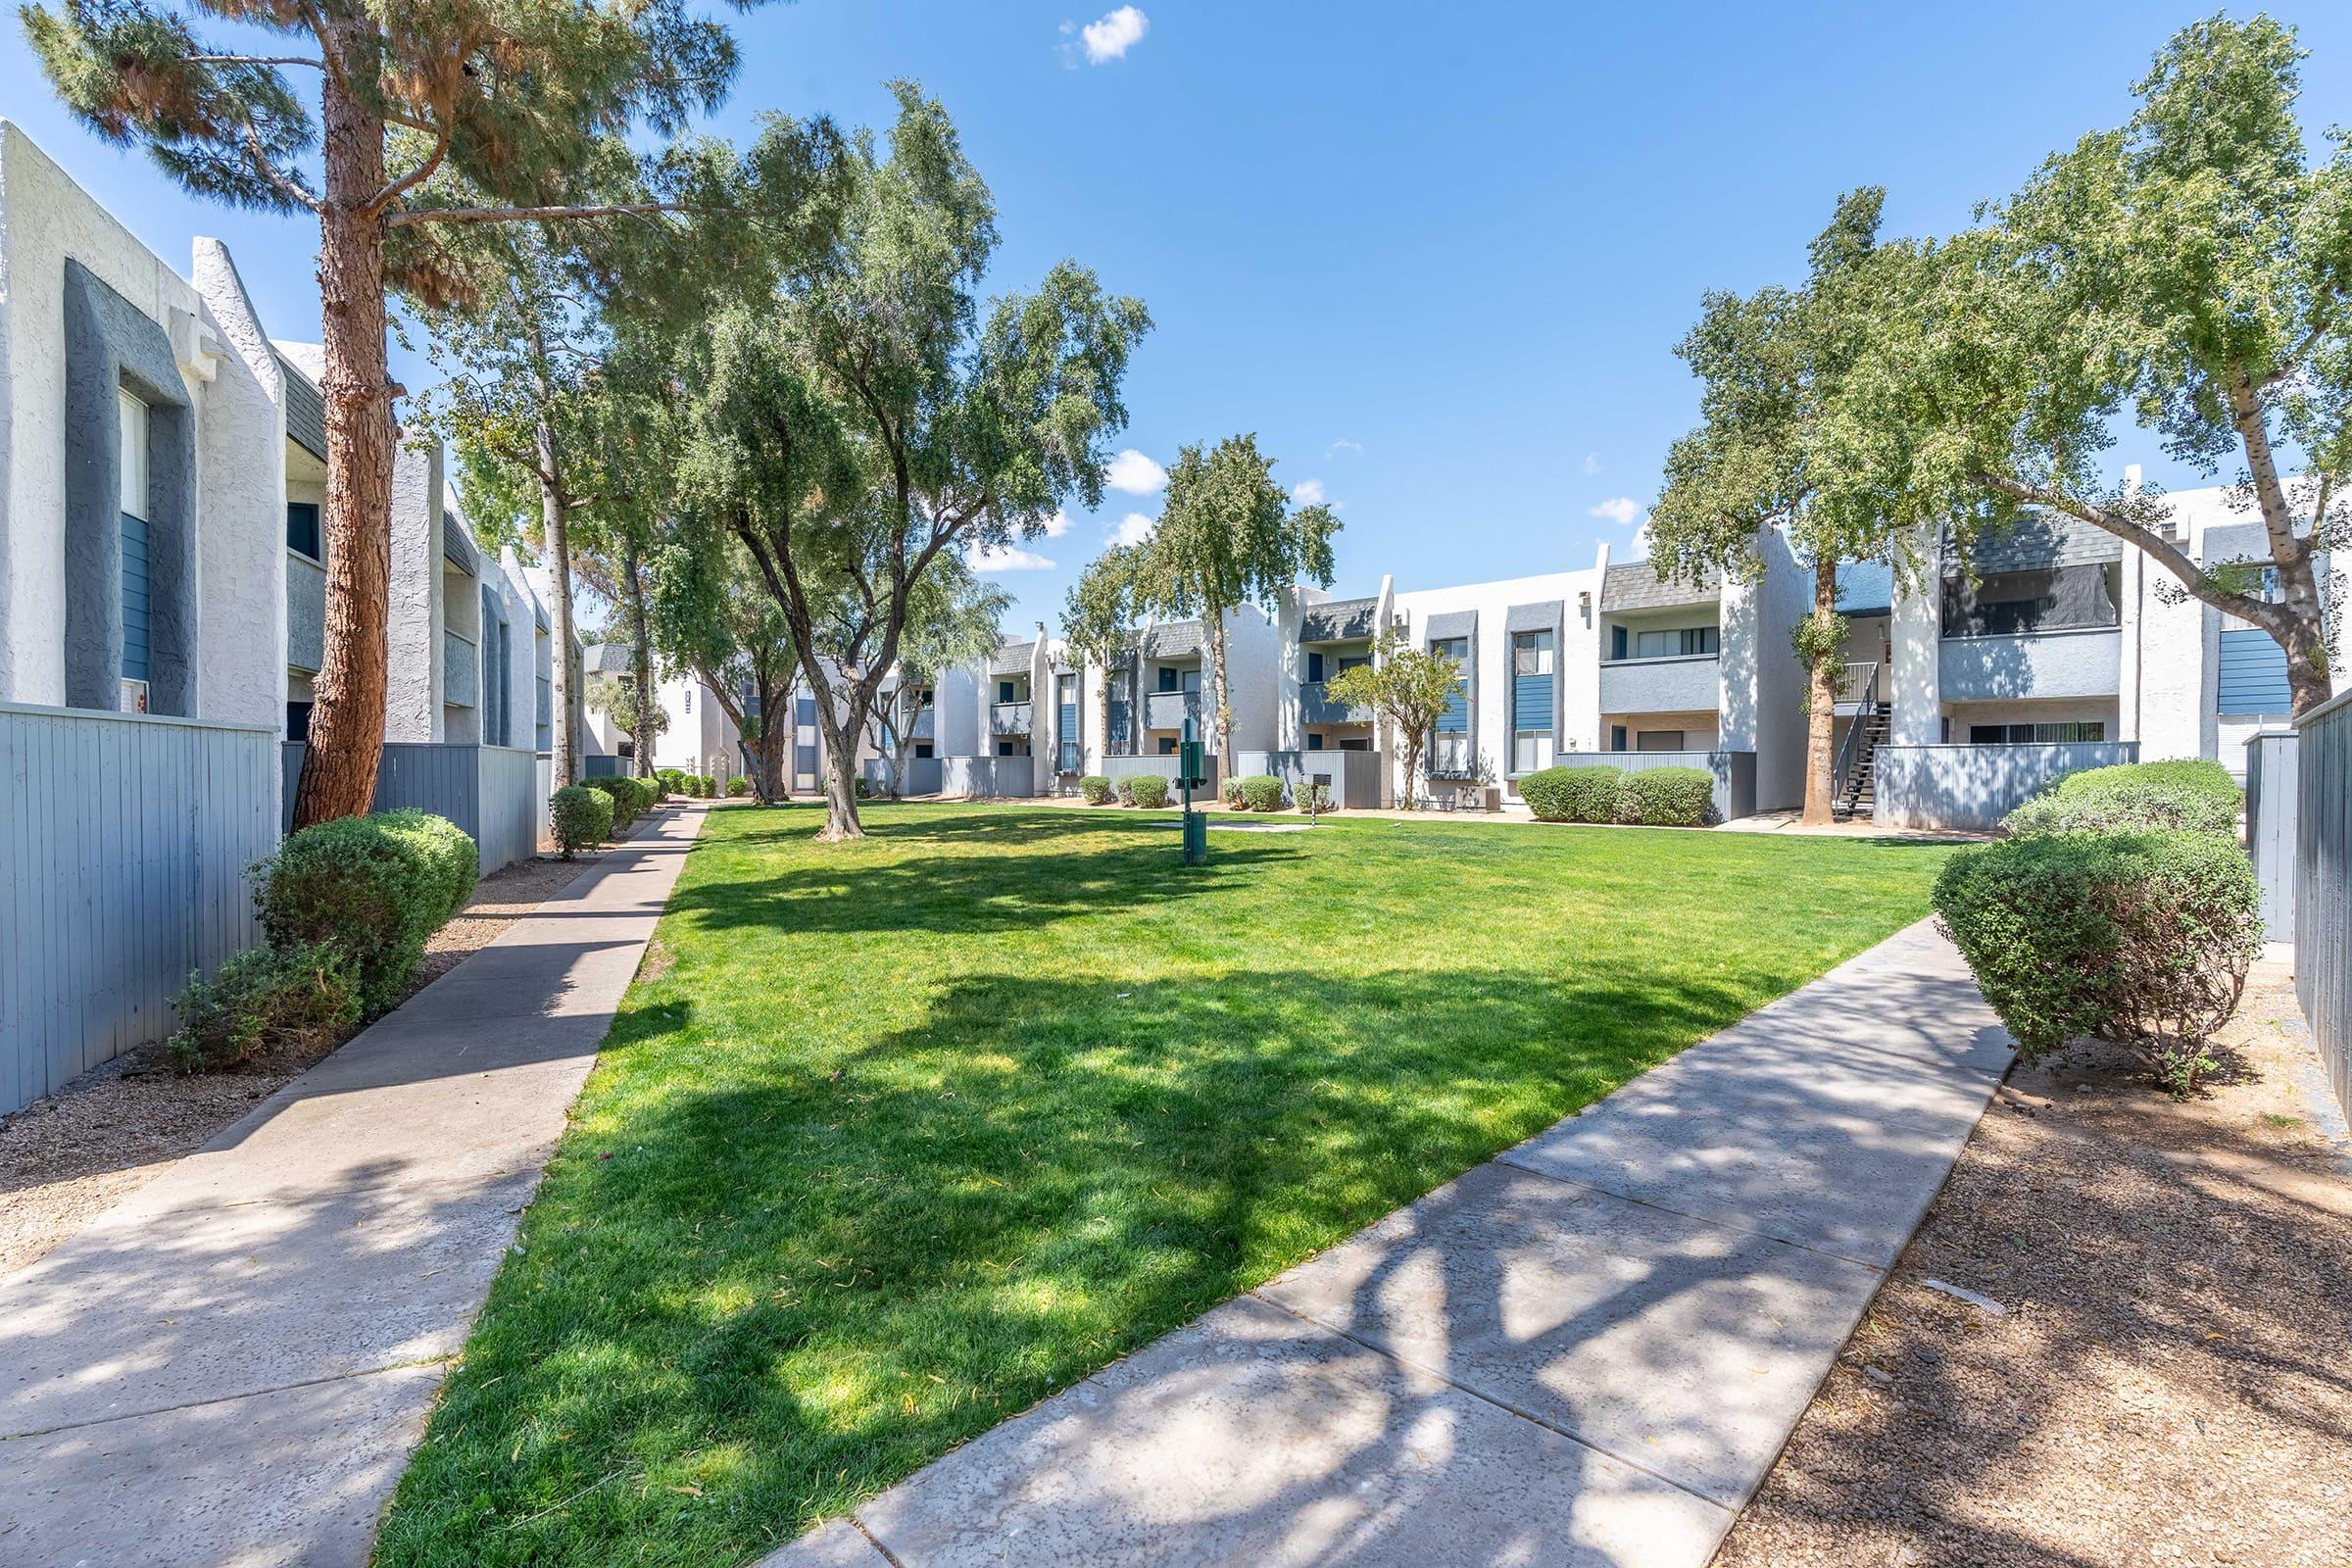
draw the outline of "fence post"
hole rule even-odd
[[[2272,941],[2292,941],[2296,916],[2296,843],[2299,774],[2297,734],[2291,729],[2262,730],[2248,740],[2246,756],[2246,845],[2258,881],[2261,915]]]

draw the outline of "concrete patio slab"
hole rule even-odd
[[[1947,1172],[2008,1064],[2010,1046],[1952,948],[1923,921],[1677,1056],[1604,1101],[1258,1289],[1047,1400],[767,1559],[760,1568],[965,1568],[981,1564],[1609,1564],[1701,1568],[1765,1474]]]
[[[27,1269],[0,1282],[0,1560],[16,1562],[31,1543],[74,1543],[72,1552],[29,1561],[365,1564],[376,1518],[513,1237],[708,809],[693,806],[656,817],[636,839],[608,851],[556,898]]]
[[[1260,1297],[1612,1453],[1634,1457],[1666,1479],[1734,1509],[1743,1504],[1814,1394],[1824,1368],[1849,1335],[1878,1280],[1856,1264],[1491,1163],[1257,1290]]]

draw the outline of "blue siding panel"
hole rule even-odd
[[[149,524],[144,520],[125,514],[121,515],[121,587],[123,616],[122,674],[124,679],[147,681],[150,671],[149,612]]]
[[[1522,675],[1515,678],[1513,693],[1513,730],[1518,731],[1549,731],[1553,721],[1553,677],[1549,675]]]
[[[2288,712],[2292,707],[2291,689],[2287,677],[2284,650],[2268,633],[2255,628],[2221,632],[2217,711],[2223,714]]]

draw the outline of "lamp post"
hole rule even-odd
[[[1206,852],[1205,817],[1193,809],[1193,789],[1202,781],[1202,745],[1196,737],[1196,721],[1189,713],[1182,722],[1178,759],[1179,783],[1182,799],[1182,861],[1189,865],[1204,863]]]

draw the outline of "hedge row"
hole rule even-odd
[[[1687,826],[1704,825],[1713,815],[1715,779],[1706,769],[1675,766],[1629,770],[1607,765],[1562,766],[1536,771],[1519,779],[1519,794],[1537,819],[1547,821]]]
[[[2238,786],[2220,763],[2206,760],[2176,760],[2108,766],[2066,775],[2010,813],[2002,825],[2013,835],[2028,836],[2076,831],[2122,833],[2160,830],[2180,830],[2233,835],[2242,801]]]

